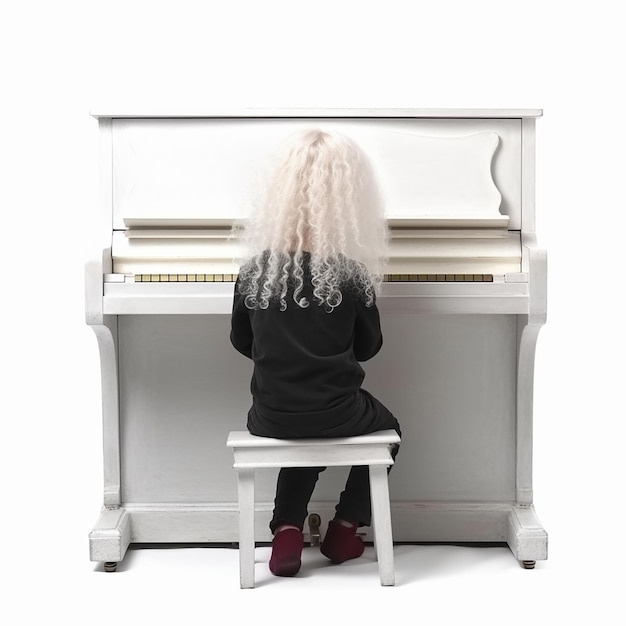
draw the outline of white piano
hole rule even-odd
[[[228,431],[245,428],[252,364],[229,345],[229,330],[237,241],[229,236],[232,223],[245,216],[266,156],[297,128],[313,126],[338,130],[352,137],[369,154],[378,175],[391,231],[389,266],[379,303],[385,343],[380,354],[366,365],[365,386],[388,406],[401,422],[404,443],[390,479],[394,540],[401,542],[505,542],[525,568],[547,557],[547,534],[534,512],[532,482],[533,384],[535,345],[546,316],[546,252],[538,247],[535,234],[535,122],[541,110],[359,109],[351,110],[247,110],[238,112],[120,113],[93,112],[99,126],[100,175],[99,212],[94,221],[93,257],[86,262],[86,320],[96,334],[101,363],[104,483],[102,510],[89,536],[90,558],[113,571],[131,544],[237,542],[236,478],[226,440]],[[345,470],[333,467],[322,474],[308,512],[320,514],[324,525],[333,515],[336,499],[345,479]],[[271,541],[268,527],[276,476],[270,470],[257,477],[257,541]]]

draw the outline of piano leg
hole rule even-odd
[[[547,560],[547,534],[538,519],[532,506],[517,506],[512,507],[508,515],[507,536],[507,542],[514,555],[525,569],[533,569],[537,560]]]
[[[118,563],[122,561],[130,543],[131,533],[131,523],[130,516],[124,508],[119,507],[114,509],[108,508],[103,509],[97,522],[89,535],[90,560],[104,563],[105,572],[112,572],[116,570]]]

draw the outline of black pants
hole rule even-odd
[[[326,469],[325,467],[313,467],[309,468],[283,468],[279,471],[273,515],[269,526],[273,533],[279,525],[290,524],[302,528],[308,513],[308,506],[320,473]],[[369,526],[371,522],[371,501],[368,466],[355,466],[350,469],[344,489],[335,508],[337,517],[362,526]],[[393,429],[401,436],[400,428],[397,419],[375,398],[366,392],[368,411],[320,436],[335,437],[345,437],[362,435],[382,430]],[[395,445],[391,452],[394,460],[398,452],[399,446]]]

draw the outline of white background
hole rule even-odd
[[[214,621],[218,607],[227,609],[230,622],[380,621],[445,623],[463,619],[548,624],[578,618],[614,625],[622,615],[619,579],[623,574],[624,325],[622,308],[625,148],[623,77],[623,21],[615,2],[475,1],[408,2],[404,1],[175,1],[28,1],[3,3],[0,13],[0,197],[2,213],[2,437],[2,566],[10,581],[2,586],[3,618],[16,611],[6,624],[23,624],[57,618],[68,624],[133,623],[141,616],[153,623]],[[538,341],[535,392],[535,506],[550,537],[550,559],[524,572],[508,554],[498,558],[463,552],[417,550],[414,575],[394,589],[377,589],[370,576],[357,581],[310,577],[242,592],[237,587],[235,561],[229,558],[221,575],[208,551],[140,553],[126,571],[106,576],[88,558],[88,535],[102,502],[99,366],[95,338],[83,318],[83,262],[87,253],[86,234],[95,214],[97,191],[97,125],[89,110],[159,109],[170,107],[205,109],[259,107],[534,107],[545,110],[537,125],[537,233],[549,253],[549,315]],[[325,608],[328,597],[341,608]]]

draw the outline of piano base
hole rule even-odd
[[[392,517],[394,541],[410,543],[506,543],[517,560],[527,569],[532,569],[535,561],[547,559],[547,534],[541,525],[532,507],[505,503],[482,503],[392,502]],[[117,563],[122,561],[130,544],[157,544],[161,543],[204,544],[238,543],[237,502],[213,504],[130,504],[113,509],[105,507],[89,536],[90,560],[105,563],[105,571],[114,571]],[[268,527],[272,506],[271,502],[257,503],[256,514],[256,537],[258,542],[271,542],[271,534]],[[321,516],[322,533],[334,513],[334,502],[312,502],[308,510]],[[364,541],[373,541],[372,528],[364,528]]]

